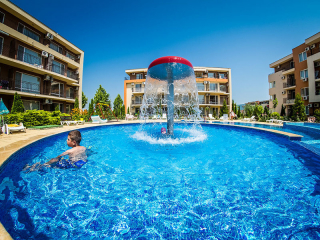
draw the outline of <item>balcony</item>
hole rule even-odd
[[[0,23],[0,29],[6,32],[11,32],[6,29],[7,28],[14,30],[16,34],[8,34],[13,35],[15,38],[22,39],[16,35],[23,34],[23,35],[36,41],[42,46],[38,48],[41,50],[44,50],[50,53],[52,53],[49,51],[45,49],[50,49],[50,48],[43,44],[39,42],[41,35],[44,37],[43,33],[34,32],[34,31],[25,26],[12,21],[5,17],[4,22],[5,23]],[[65,50],[66,54],[62,54],[58,52],[59,54],[60,55],[65,57],[71,60],[70,62],[74,62],[78,65],[75,67],[79,67],[79,60],[76,54],[66,51]],[[37,45],[36,43],[34,47],[37,47],[38,43]],[[63,60],[64,59],[59,57],[59,58]]]
[[[288,81],[287,83],[283,83],[283,87],[284,89],[288,89],[295,88],[296,87],[296,83],[295,80],[293,81]]]
[[[291,74],[294,73],[295,69],[294,66],[290,66],[289,68],[286,68],[282,70],[282,74],[285,75]]]
[[[320,52],[320,46],[319,48],[314,48],[309,50],[311,51],[307,51],[307,57],[309,57]]]
[[[13,49],[8,45],[4,44],[2,48],[0,48],[0,63],[2,63],[22,69],[29,71],[31,71],[30,68],[31,67],[35,68],[32,71],[36,73],[44,75],[44,74],[48,74],[48,70],[56,74],[52,76],[56,79],[62,80],[70,84],[79,84],[78,76],[74,73],[70,73],[70,78],[68,75],[63,64],[60,66],[52,63],[51,65],[47,64],[44,68],[42,61],[43,60],[39,53],[35,52],[31,52],[29,53],[24,50],[17,50]],[[22,61],[22,64],[18,63]]]
[[[198,85],[197,87],[198,91],[205,91],[205,86],[204,85],[200,86]]]
[[[132,104],[135,105],[141,105],[142,103],[142,99],[138,100],[132,100]]]
[[[283,98],[283,103],[289,105],[290,104],[294,104],[295,100],[295,98]]]
[[[132,88],[132,92],[135,93],[143,93],[144,92],[144,88]]]

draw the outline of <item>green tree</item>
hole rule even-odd
[[[277,107],[278,103],[278,101],[276,97],[273,101],[273,108],[275,109]]]
[[[234,100],[232,100],[232,111],[235,112],[235,109]]]
[[[58,103],[55,108],[55,111],[60,111],[60,108]]]
[[[11,111],[12,114],[17,113],[22,113],[24,112],[24,108],[23,103],[20,96],[16,91],[15,93],[13,103]]]
[[[220,110],[220,117],[224,115],[222,114],[228,114],[229,112],[229,110],[225,99],[224,98],[223,105]]]
[[[89,104],[89,109],[88,107],[89,111],[88,109],[88,115],[91,116],[93,114],[94,110],[94,103],[92,98]]]
[[[320,110],[318,109],[317,108],[314,112],[314,117],[315,117],[317,122],[319,122],[320,120]]]
[[[270,115],[269,110],[269,109],[266,105],[264,109],[264,115],[265,113],[268,117]]]
[[[282,103],[281,111],[280,115],[283,116],[285,116],[285,108]]]
[[[127,114],[130,114],[130,110],[128,105],[127,112]]]
[[[77,97],[75,98],[74,109],[78,109],[79,107],[79,101]]]
[[[238,111],[237,105],[235,102],[234,107],[234,113],[237,114],[237,109]]]
[[[291,117],[296,121],[304,121],[306,116],[304,103],[303,102],[300,94],[298,92],[295,97],[295,101],[293,106],[292,107],[293,116]]]
[[[103,105],[97,106],[98,103],[104,104],[108,104],[111,108],[111,103],[109,99],[109,95],[104,88],[100,85],[96,92],[95,96],[94,97],[94,104],[96,107],[95,114],[100,116],[101,118],[102,116],[100,109],[100,106],[103,113],[104,117],[107,117],[109,114],[111,117],[112,113],[110,111],[109,107],[108,107],[105,105]]]
[[[117,117],[121,117],[122,115],[122,111],[123,101],[120,95],[121,94],[118,94],[113,103],[113,111],[116,116]]]
[[[254,108],[255,107],[249,104],[245,104],[244,109],[245,114],[247,117],[251,117],[253,114]]]
[[[82,91],[82,107],[83,109],[86,105],[88,101],[88,99],[84,94]]]
[[[240,106],[238,106],[238,110],[237,115],[239,119],[241,117],[241,113]]]
[[[256,103],[254,107],[254,115],[259,118],[260,118],[262,113],[263,113],[264,109],[261,105],[259,105]]]

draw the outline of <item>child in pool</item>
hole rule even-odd
[[[81,138],[81,134],[78,130],[74,130],[74,131],[69,132],[67,140],[67,145],[72,148],[66,151],[55,158],[53,158],[49,161],[46,163],[42,165],[39,163],[37,163],[30,167],[28,165],[25,169],[25,170],[29,168],[30,168],[29,171],[33,171],[37,170],[41,168],[41,166],[52,167],[65,168],[81,168],[87,161],[86,148],[82,146],[80,146]],[[63,156],[65,156],[68,155],[70,159],[64,159]]]
[[[162,127],[161,130],[161,134],[166,134],[166,128]]]

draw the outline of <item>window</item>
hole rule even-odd
[[[76,57],[72,54],[70,52],[66,51],[66,57],[67,57],[75,61]]]
[[[209,103],[210,104],[218,104],[218,96],[214,95],[212,96],[210,96]]]
[[[62,113],[63,111],[63,104],[62,103],[58,103],[54,102],[55,103],[52,103],[50,107],[50,111],[55,111],[56,107],[59,106],[59,109]]]
[[[136,79],[143,79],[143,74],[141,73],[137,74],[136,75]]]
[[[62,54],[62,47],[61,47],[54,43],[50,42],[50,43],[49,47],[54,50]]]
[[[295,66],[294,67],[294,62],[292,60],[290,63],[290,68],[294,68]]]
[[[66,104],[66,113],[70,113],[72,109],[72,105],[70,104]]]
[[[0,13],[0,23],[4,23],[5,14],[1,12]]]
[[[276,82],[274,81],[269,83],[269,88],[274,88],[276,86]]]
[[[218,89],[218,84],[214,83],[210,83],[210,91],[217,91]]]
[[[62,97],[64,97],[64,84],[62,83],[56,82],[52,82],[51,85],[51,95]]]
[[[208,78],[214,78],[214,73],[208,73]]]
[[[23,105],[25,110],[40,110],[40,103],[39,101],[23,100],[22,99]]]
[[[309,96],[309,88],[301,88],[301,96]]]
[[[219,78],[222,79],[226,79],[226,74],[224,73],[219,73]]]
[[[203,73],[201,72],[195,72],[196,79],[197,78],[202,78],[203,77]]]
[[[307,59],[307,55],[306,52],[303,52],[299,54],[299,62],[305,61]]]
[[[220,85],[220,91],[222,92],[226,92],[227,90],[227,89],[226,85]]]
[[[309,106],[305,106],[305,109],[306,115],[309,115]]]
[[[32,93],[39,94],[40,94],[40,78],[33,76],[25,74],[18,72],[16,72],[15,77],[15,89],[19,91]]]
[[[304,70],[300,71],[300,78],[303,79],[308,78],[308,70]]]
[[[74,99],[74,88],[70,87],[67,87],[66,90],[66,98]]]
[[[204,104],[205,102],[204,95],[198,95],[199,101],[200,104]]]
[[[42,65],[42,59],[40,54],[36,52],[24,47],[20,45],[18,48],[18,50],[17,59],[24,62],[34,65]]]
[[[1,36],[0,38],[0,54],[2,54],[3,46],[4,40]]]
[[[62,75],[66,74],[65,73],[65,65],[53,60],[52,63],[52,71]]]
[[[197,83],[197,87],[198,91],[204,91],[204,87],[203,83]]]
[[[23,25],[24,24],[19,23],[18,26],[18,31],[23,34],[39,42],[40,40],[40,36],[28,28]]]

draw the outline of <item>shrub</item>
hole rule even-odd
[[[314,117],[315,117],[317,122],[319,122],[320,120],[320,110],[318,109],[317,108],[314,112]]]
[[[271,117],[278,119],[280,118],[280,114],[276,112],[273,112],[271,115]]]

